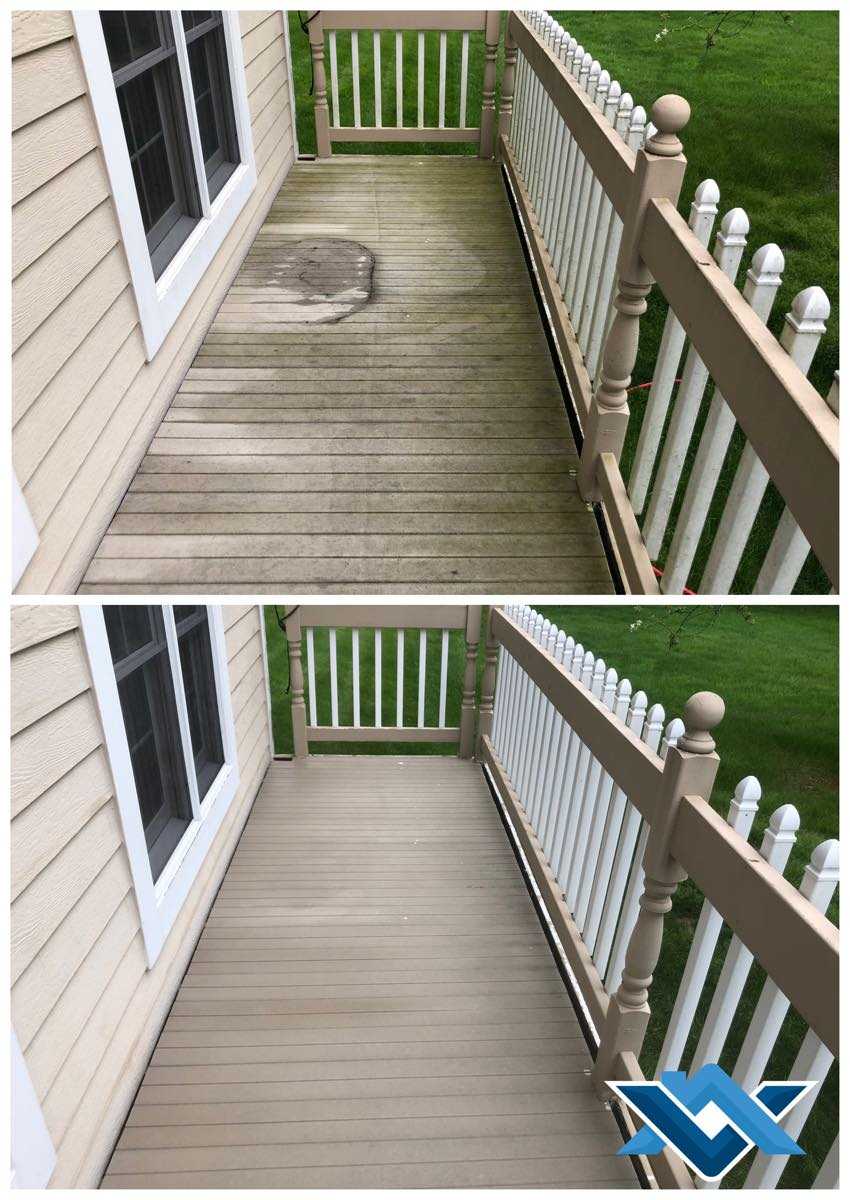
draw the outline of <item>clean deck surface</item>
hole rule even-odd
[[[531,587],[536,593],[610,592],[613,587],[594,518],[576,492],[575,448],[500,170],[495,164],[464,157],[338,157],[293,167],[88,570],[81,591],[186,591],[201,587],[234,592],[513,592]],[[333,324],[285,324],[279,290],[268,286],[268,272],[283,249],[311,236],[354,239],[376,255],[373,298],[359,311]]]
[[[322,757],[270,767],[150,1064],[102,1186],[191,1188],[426,1187],[469,1186],[636,1187],[629,1159],[615,1157],[623,1138],[589,1082],[590,1055],[479,765],[442,757]]]

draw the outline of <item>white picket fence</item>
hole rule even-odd
[[[649,828],[622,788],[616,785],[575,731],[518,664],[500,646],[491,740],[608,995],[613,995],[620,983],[628,943],[637,919],[644,880],[643,859]],[[685,731],[681,719],[666,720],[665,710],[589,650],[528,605],[511,604],[505,614],[661,760]],[[705,898],[660,1053],[657,1072],[680,1069],[712,965],[718,955],[723,919]],[[734,934],[726,949],[719,978],[687,1067],[690,1071],[721,1057],[753,964],[753,955]],[[764,985],[732,1075],[749,1091],[763,1078],[790,1004],[769,977]],[[789,1133],[796,1138],[810,1116],[833,1059],[823,1043],[808,1030],[789,1078],[815,1080],[817,1084],[784,1123]],[[800,892],[819,912],[826,912],[838,882],[839,842],[829,839],[814,850],[800,886]],[[759,848],[760,857],[784,874],[800,823],[798,811],[788,803],[773,812]],[[749,838],[762,796],[758,780],[750,775],[736,785],[726,821],[741,837]],[[745,1187],[776,1187],[788,1160],[758,1153],[751,1164]],[[837,1161],[830,1158],[823,1164],[821,1187],[837,1186]]]
[[[635,516],[643,514],[642,533],[650,560],[657,561],[669,539],[660,586],[663,593],[680,594],[689,583],[707,595],[731,592],[770,479],[753,446],[746,441],[700,578],[693,580],[693,565],[721,474],[734,449],[735,418],[693,346],[686,347],[686,335],[673,310],[669,308],[627,487]],[[591,385],[597,384],[604,338],[612,320],[617,261],[623,226],[611,199],[534,70],[520,51],[517,62],[513,114],[508,138],[531,202]],[[617,134],[634,151],[655,133],[644,109],[551,15],[538,10],[523,15]],[[752,590],[756,593],[791,593],[811,548],[787,507],[780,519]],[[821,287],[808,287],[793,298],[780,339],[790,359],[807,375],[829,318],[830,302]],[[743,296],[766,324],[785,268],[781,249],[771,242],[756,251],[742,286]],[[723,219],[712,249],[716,263],[734,282],[745,251],[749,222],[742,208],[733,208]],[[709,245],[720,198],[717,184],[709,178],[697,187],[690,215],[690,228],[705,247]],[[837,373],[823,410],[838,413]],[[698,437],[696,431],[709,391],[708,415]],[[674,523],[671,519],[680,489],[685,492]],[[691,450],[695,456],[689,471],[685,470]]]

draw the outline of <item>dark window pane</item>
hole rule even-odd
[[[212,18],[214,14],[213,11],[183,11],[183,26],[185,31],[189,31],[195,27]]]
[[[173,686],[161,610],[154,607],[124,606],[105,606],[104,613],[146,841],[154,880],[158,879],[191,820],[192,815]]]
[[[231,94],[223,29],[220,24],[199,36],[189,44],[189,62],[207,180],[211,199],[215,198],[239,161],[234,112]]]
[[[224,758],[207,612],[205,606],[178,606],[175,610],[182,674],[188,714],[199,797],[203,799],[224,763]]]
[[[157,15],[167,16],[154,12],[116,11],[103,11],[100,15],[111,67],[114,72],[141,58],[162,46],[162,27]]]

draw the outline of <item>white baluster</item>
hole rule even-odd
[[[575,919],[580,931],[584,932],[592,882],[596,872],[602,837],[613,785],[610,775],[602,768],[602,764],[594,757],[588,779],[586,794],[589,803],[585,806],[579,833],[579,844],[585,844],[584,856],[577,861],[576,868],[578,883],[576,894]],[[609,668],[606,673],[601,700],[604,706],[614,713],[618,697],[618,674],[614,668]]]
[[[585,158],[574,137],[570,148],[571,160],[568,169],[566,203],[563,207],[558,239],[559,252],[557,260],[553,262],[562,296],[566,297],[566,281],[569,265],[570,249],[574,234],[576,214],[579,204],[581,183]],[[577,79],[579,88],[586,92],[593,59],[588,51],[579,57],[578,47],[573,66],[573,74]]]
[[[381,36],[379,31],[373,31],[373,65],[375,108],[375,126],[380,128],[382,124],[382,91],[381,68]]]
[[[574,767],[574,755],[577,754],[578,736],[569,724],[565,722],[565,727],[559,748],[558,756],[553,771],[553,799],[541,840],[546,858],[550,865],[556,860],[556,849],[561,843],[570,805],[572,801],[572,794],[567,785],[568,774]],[[580,642],[573,647],[572,660],[565,663],[568,672],[575,680],[580,680],[586,652]]]
[[[528,726],[528,715],[532,697],[533,685],[528,675],[523,670],[521,674],[516,717],[511,738],[509,776],[522,800],[518,784],[521,766],[524,759]],[[543,616],[530,608],[524,630],[533,640],[538,641],[543,623]]]
[[[551,201],[550,187],[553,168],[553,151],[556,138],[556,130],[561,118],[551,98],[547,96],[545,118],[540,143],[540,158],[539,181],[536,195],[532,197],[537,214],[538,224],[542,230],[545,226]],[[563,56],[564,50],[568,40],[568,35],[561,25],[554,21],[552,28],[551,52],[560,60]]]
[[[468,69],[469,35],[468,31],[462,34],[461,59],[460,96],[459,101],[459,128],[466,128],[467,93],[468,85]]]
[[[838,1138],[837,1135],[812,1185],[813,1189],[817,1190],[826,1189],[835,1190],[839,1188],[839,1159]]]
[[[574,304],[576,283],[582,250],[582,243],[589,202],[593,171],[590,163],[583,154],[578,200],[570,233],[567,270],[562,289],[568,309],[572,313]],[[594,104],[601,72],[600,63],[593,59],[588,74],[586,92],[590,104]]]
[[[735,417],[722,395],[715,389],[688,482],[660,586],[664,594],[680,594],[685,587],[735,426]],[[746,278],[743,295],[758,317],[766,323],[781,281],[784,258],[778,246],[769,243],[756,252]]]
[[[644,507],[652,471],[656,458],[686,338],[685,331],[672,309],[668,309],[652,379],[628,486],[629,495],[634,513],[639,514]],[[703,246],[708,246],[717,213],[720,195],[717,183],[712,179],[707,179],[698,185],[691,206],[689,218],[690,229]]]
[[[351,31],[352,90],[353,88],[354,124],[355,128],[361,128],[360,84],[359,61],[359,52],[358,31]]]
[[[526,809],[531,824],[535,831],[539,832],[539,815],[543,785],[550,765],[550,756],[553,750],[552,739],[552,728],[555,711],[551,701],[543,694],[541,700],[539,727],[539,735],[533,768],[531,772]],[[553,624],[550,628],[547,648],[547,652],[559,665],[562,661],[567,636]]]
[[[649,557],[654,560],[659,555],[708,378],[708,370],[692,344],[686,356],[685,363],[650,500],[642,532]],[[743,209],[734,208],[724,217],[715,242],[714,257],[718,266],[728,278],[734,281],[746,244],[750,221]]]
[[[726,594],[731,590],[738,567],[769,480],[768,474],[748,440],[743,450],[712,547],[701,584],[701,590],[713,594]],[[826,328],[825,323],[830,311],[829,299],[820,287],[810,287],[799,293],[792,302],[791,310],[786,316],[780,340],[792,360],[804,374],[808,374],[816,350]]]
[[[723,924],[723,917],[706,898],[703,903],[656,1068],[656,1079],[663,1071],[678,1070]],[[727,818],[729,826],[747,840],[756,815],[761,794],[760,784],[754,776],[747,776],[737,785]]]
[[[379,729],[382,725],[382,700],[381,691],[382,669],[382,638],[380,629],[374,629],[374,670],[375,674],[374,681],[375,703],[375,727]]]
[[[316,683],[314,637],[314,631],[312,627],[307,627],[306,633],[309,703],[310,724],[315,727],[318,723],[317,718]]]
[[[753,960],[753,955],[737,936],[733,935],[728,947],[723,965],[691,1064],[693,1073],[707,1063],[719,1060]],[[791,804],[782,806],[773,813],[761,844],[760,853],[767,863],[783,875],[795,840],[800,821],[798,811]]]
[[[439,728],[445,728],[446,709],[447,676],[449,641],[449,631],[443,629],[441,639],[441,656],[439,698],[439,709],[438,724]],[[496,714],[494,710],[494,746],[495,744],[495,732]]]
[[[425,695],[427,639],[426,630],[422,629],[419,635],[419,665],[417,722],[419,728],[423,728],[425,724]]]
[[[397,629],[397,674],[396,697],[396,725],[400,728],[404,725],[403,714],[404,684],[404,629]]]
[[[603,272],[614,210],[612,201],[597,180],[595,185],[599,188],[598,212],[594,224],[593,243],[586,276],[577,307],[577,336],[587,359],[589,355],[592,319],[598,293],[607,277]],[[604,103],[604,114],[612,127],[616,128],[617,115],[622,95],[621,86],[617,80],[612,80],[608,88]]]
[[[541,786],[540,802],[535,827],[541,847],[543,847],[545,832],[548,826],[553,805],[557,803],[558,798],[555,794],[554,789],[564,741],[568,735],[569,727],[554,705],[550,705],[551,721],[544,735],[549,747],[545,772]],[[555,650],[555,661],[568,672],[571,666],[575,645],[573,638],[560,635]]]
[[[353,723],[355,727],[360,727],[361,722],[360,707],[360,685],[359,630],[355,628],[352,631],[352,677],[353,699]]]
[[[592,288],[598,285],[598,279],[591,280],[590,273],[591,262],[600,234],[599,214],[603,191],[601,182],[591,168],[590,173],[590,190],[581,238],[574,292],[571,304],[571,320],[578,337],[580,349],[586,353],[586,341],[580,332],[586,323],[584,316],[585,298],[589,284]],[[604,114],[611,82],[609,73],[603,69],[600,73],[596,89],[595,104]]]
[[[396,32],[395,41],[395,71],[396,93],[396,128],[403,128],[403,36],[402,32]]]
[[[333,727],[339,727],[338,694],[337,655],[336,628],[329,628],[329,647],[331,694],[331,723]]]
[[[555,249],[552,243],[553,231],[557,229],[560,210],[564,196],[564,181],[572,136],[568,126],[559,113],[555,121],[557,131],[551,157],[552,163],[552,172],[547,186],[551,194],[543,225],[544,238],[552,261],[555,257]],[[576,39],[565,33],[561,48],[561,60],[567,73],[572,73],[572,64],[577,45]]]
[[[553,870],[557,877],[560,863],[568,852],[571,845],[568,840],[568,829],[574,825],[574,814],[579,794],[574,785],[579,758],[583,744],[577,733],[573,729],[559,790],[564,798],[553,832],[551,851],[548,857]],[[585,689],[589,691],[593,675],[594,655],[589,651],[583,651],[580,662],[577,655],[574,656],[573,675]],[[583,649],[577,645],[576,651]]]
[[[517,781],[517,791],[524,806],[527,810],[531,781],[538,759],[540,732],[543,706],[545,699],[539,687],[533,683],[527,723],[526,752],[522,768]],[[544,621],[537,641],[544,651],[549,653],[553,650],[556,632],[551,622],[547,617]]]
[[[596,761],[586,743],[582,742],[580,746],[573,788],[575,799],[572,809],[563,850],[555,873],[562,886],[570,912],[575,911],[580,863],[586,850],[590,798],[588,794],[593,767]],[[591,695],[601,702],[607,669],[603,659],[599,658],[594,663],[590,686]]]
[[[332,124],[335,128],[340,126],[339,92],[337,46],[336,31],[332,30],[329,33],[329,45],[331,80]]]
[[[447,36],[445,32],[439,33],[439,62],[438,85],[438,128],[445,128],[445,95],[446,73],[446,44]]]
[[[424,128],[424,109],[425,47],[425,32],[419,32],[417,43],[417,125],[419,129]],[[400,63],[401,56],[397,48],[397,63]],[[401,128],[401,119],[399,115],[398,124]]]

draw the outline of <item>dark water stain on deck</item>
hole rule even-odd
[[[347,239],[313,238],[301,241],[281,250],[277,259],[268,265],[268,274],[264,284],[275,292],[276,315],[279,320],[294,323],[335,323],[361,309],[371,300],[375,259],[373,253],[362,244]]]

